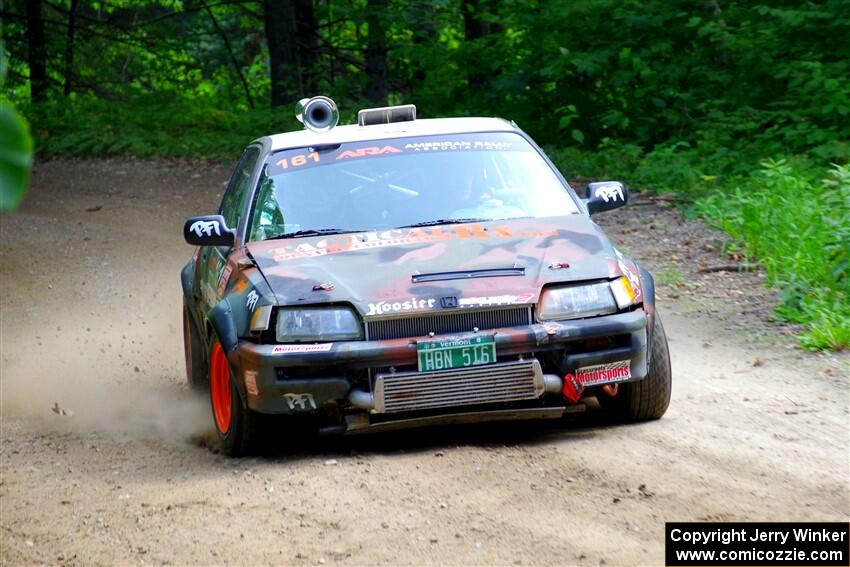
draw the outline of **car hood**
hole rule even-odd
[[[350,303],[364,316],[385,316],[445,308],[536,303],[542,286],[555,282],[572,282],[610,278],[622,274],[614,248],[598,226],[583,214],[558,217],[509,220],[419,228],[408,228],[318,237],[253,242],[248,244],[248,250],[263,273],[275,297],[268,298],[279,305],[330,303]]]

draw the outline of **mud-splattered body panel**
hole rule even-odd
[[[277,160],[281,139],[256,141],[257,165],[245,174],[247,193],[239,201],[237,241],[231,249],[204,247],[183,270],[184,294],[194,323],[207,342],[218,340],[226,352],[243,406],[262,413],[310,413],[322,416],[331,430],[350,431],[393,422],[430,420],[439,415],[467,416],[551,414],[575,405],[563,376],[585,376],[589,387],[642,379],[647,373],[647,348],[654,310],[653,286],[650,275],[616,250],[561,175],[555,173],[573,206],[529,217],[439,223],[434,226],[413,226],[251,240],[258,232],[257,210],[272,164],[282,176],[289,168],[320,166],[319,150],[309,147]],[[541,303],[547,291],[584,286],[607,290],[619,286],[631,294],[628,301],[600,315],[541,318]],[[353,317],[360,332],[347,340],[289,339],[276,326],[285,311],[298,321],[302,313],[313,316],[317,309],[333,310],[333,317]],[[333,145],[334,159],[380,158],[381,147],[404,147],[371,145],[358,138],[350,150],[343,144]],[[271,226],[285,226],[283,218],[266,220],[258,233],[265,235]],[[411,194],[422,192],[395,184],[393,189]],[[399,136],[402,130],[395,126],[384,137]],[[428,366],[427,356],[437,356],[437,367]],[[498,128],[525,135],[501,122]]]

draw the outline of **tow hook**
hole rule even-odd
[[[619,384],[606,384],[602,386],[602,389],[608,396],[613,397],[617,396],[619,389]]]

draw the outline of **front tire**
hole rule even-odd
[[[606,394],[601,394],[603,407],[616,419],[627,421],[647,421],[661,418],[668,408],[671,396],[672,382],[671,366],[667,338],[660,317],[656,311],[651,338],[650,364],[647,376],[642,380],[620,384],[617,396],[609,399]]]
[[[262,437],[263,429],[262,416],[244,406],[235,384],[227,357],[219,341],[214,339],[210,348],[209,381],[212,416],[222,452],[231,457],[238,457],[253,454],[262,448]]]

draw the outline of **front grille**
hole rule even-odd
[[[365,321],[367,340],[381,340],[401,338],[423,337],[432,332],[438,335],[472,332],[476,327],[480,330],[486,330],[527,325],[532,324],[531,306],[520,306],[507,308],[469,311],[458,311],[443,313],[431,313],[421,316]]]
[[[381,373],[376,376],[374,392],[375,413],[390,413],[535,399],[544,393],[544,380],[539,362],[535,359],[470,367],[434,372]]]

